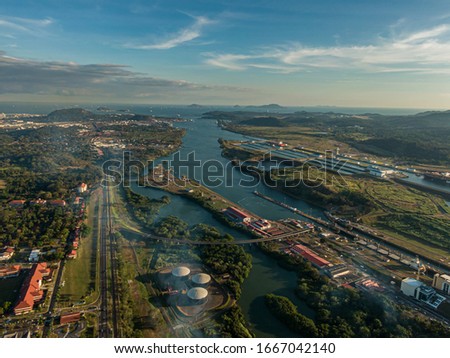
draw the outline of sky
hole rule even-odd
[[[74,0],[70,1],[52,0],[1,0],[0,5],[0,102],[110,103],[236,105],[277,103],[288,106],[311,106],[380,107],[446,109],[450,108],[450,2],[446,0],[282,0],[223,1],[211,0],[182,1],[168,0]]]

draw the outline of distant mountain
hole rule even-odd
[[[241,121],[239,124],[242,125],[254,126],[275,127],[284,127],[289,125],[287,122],[282,119],[274,117],[255,117],[250,119]]]
[[[268,109],[281,109],[285,107],[278,105],[280,104],[268,104],[266,105],[262,105],[256,106],[254,105],[246,106],[246,108],[251,108]]]
[[[50,122],[60,122],[83,121],[88,121],[97,118],[95,114],[91,112],[81,108],[72,108],[66,109],[56,110],[50,113],[46,116],[46,120]]]
[[[192,104],[187,107],[194,108],[203,108],[203,106],[198,104]]]

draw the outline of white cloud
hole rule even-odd
[[[122,99],[145,95],[173,98],[181,94],[194,97],[199,95],[224,94],[237,94],[248,90],[244,88],[196,83],[183,80],[158,78],[133,71],[124,65],[106,64],[80,64],[73,62],[39,61],[8,56],[5,52],[0,51],[0,96],[7,94],[11,95],[20,94],[60,95],[66,93],[70,93],[74,96],[108,97]]]
[[[152,44],[135,45],[127,44],[126,47],[145,50],[150,50],[154,49],[159,50],[163,50],[170,49],[191,41],[200,37],[202,34],[205,26],[209,25],[214,23],[214,21],[202,16],[197,16],[199,17],[194,17],[195,21],[192,25],[186,28],[182,29],[175,34],[171,35],[164,39],[159,41]]]
[[[254,68],[267,70],[273,72],[285,73],[313,71],[318,69],[327,70],[350,70],[370,73],[385,72],[443,73],[447,75],[450,71],[450,25],[441,25],[433,28],[402,35],[378,39],[374,44],[322,47],[303,46],[299,43],[288,46],[277,46],[247,54],[209,54],[205,62],[209,65],[235,71]]]
[[[0,28],[9,29],[7,30],[18,32],[24,32],[32,34],[36,34],[36,33],[41,31],[54,23],[54,20],[49,18],[41,19],[37,19],[17,17],[10,17],[0,16]]]

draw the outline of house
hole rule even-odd
[[[42,205],[46,204],[47,201],[42,199],[38,199],[34,200],[31,200],[30,203],[32,205]]]
[[[68,259],[76,259],[77,255],[77,251],[76,250],[72,250],[67,256]]]
[[[12,247],[6,247],[3,252],[0,253],[0,261],[6,261],[10,259],[11,259],[14,254],[14,248]]]
[[[21,266],[19,265],[10,265],[12,266],[8,266],[0,267],[0,279],[5,278],[17,277],[19,275],[21,268]]]
[[[31,262],[37,262],[39,259],[40,251],[39,249],[36,249],[32,250],[29,256],[29,257],[28,261]]]
[[[76,313],[72,313],[62,314],[60,317],[60,323],[61,325],[71,323],[76,322],[80,320],[80,312],[74,312]]]
[[[29,275],[23,284],[21,288],[19,298],[17,303],[14,309],[14,314],[17,315],[25,314],[31,312],[33,308],[35,303],[39,301],[43,298],[43,290],[41,289],[42,283],[42,279],[50,274],[50,269],[48,268],[46,263],[39,263],[33,265]]]
[[[80,183],[78,187],[77,188],[78,193],[81,193],[79,194],[86,192],[88,187],[86,183]]]
[[[22,207],[25,203],[27,201],[23,200],[13,200],[9,202],[9,204],[11,207],[18,208]]]
[[[66,206],[66,202],[63,200],[53,200],[49,201],[50,205],[55,206],[64,207]]]
[[[251,221],[251,217],[243,212],[234,207],[228,207],[225,211],[224,213],[230,218],[235,221],[243,222],[244,223],[248,223]]]

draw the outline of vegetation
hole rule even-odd
[[[226,280],[226,284],[233,294],[236,300],[240,299],[241,289],[241,285],[248,276],[250,272],[252,265],[251,261],[252,259],[250,254],[246,253],[242,247],[238,245],[219,245],[205,245],[200,250],[200,255],[202,262],[218,274],[223,274],[227,273],[231,275],[230,279]],[[227,234],[222,237],[218,231],[209,228],[205,226],[206,227],[201,229],[204,231],[203,240],[208,241],[232,241],[235,239],[232,236]]]
[[[153,223],[155,217],[159,210],[161,206],[169,203],[171,199],[167,196],[164,196],[160,199],[151,199],[145,196],[137,194],[130,189],[129,187],[123,186],[123,190],[128,207],[133,214],[136,220],[145,227],[150,228]]]
[[[383,296],[332,285],[327,277],[322,275],[306,261],[299,257],[287,256],[275,251],[270,244],[265,244],[263,249],[284,262],[286,266],[297,272],[299,276],[297,294],[301,301],[306,303],[315,313],[314,322],[317,332],[312,324],[298,313],[294,304],[286,298],[277,296],[266,297],[266,302],[274,315],[287,325],[291,329],[301,335],[306,334],[306,326],[319,337],[450,337],[450,330],[438,322],[432,322],[415,314],[404,307],[400,307]]]
[[[0,207],[0,246],[39,247],[37,248],[54,247],[63,248],[70,232],[75,225],[75,220],[73,215],[63,208],[46,205],[31,205],[26,204],[23,208],[13,208],[9,206]],[[64,251],[58,251],[59,256],[64,255]]]
[[[263,137],[278,140],[285,140],[293,142],[320,150],[324,149],[320,144],[325,142],[329,144],[350,146],[360,151],[385,157],[391,157],[397,160],[416,163],[421,162],[444,165],[450,164],[450,147],[447,139],[450,135],[450,111],[442,112],[427,112],[405,116],[386,116],[370,113],[355,115],[341,113],[301,112],[265,115],[260,112],[244,111],[228,112],[216,111],[203,114],[205,117],[220,120],[222,125],[231,130],[240,132],[257,137]],[[330,145],[327,149],[334,148]]]
[[[188,224],[177,217],[173,216],[169,216],[164,218],[157,223],[154,228],[154,231],[157,235],[168,238],[181,238],[185,239],[190,237],[189,228]]]
[[[286,324],[291,330],[297,333],[302,337],[310,337],[314,338],[318,336],[318,330],[313,320],[297,312],[297,308],[288,298],[281,296],[277,296],[273,294],[269,294],[265,296],[266,304],[271,312],[282,322]]]
[[[246,328],[246,322],[244,317],[239,307],[237,306],[233,306],[219,318],[220,330],[220,336],[224,338],[252,338],[253,334]]]

